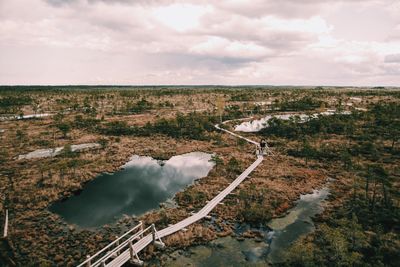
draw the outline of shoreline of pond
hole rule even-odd
[[[234,259],[231,263],[235,266],[241,266],[244,264],[274,264],[282,262],[280,260],[285,255],[280,252],[290,247],[293,241],[299,239],[302,235],[312,233],[315,229],[313,219],[324,211],[324,204],[329,194],[329,180],[326,185],[316,190],[309,194],[301,194],[293,207],[288,210],[285,214],[271,220],[265,224],[255,226],[245,223],[235,222],[235,231],[229,235],[215,239],[206,244],[192,245],[182,249],[176,249],[170,248],[167,258],[163,253],[161,256],[163,266],[175,266],[176,262],[182,262],[189,265],[204,266],[220,263],[221,257],[225,257],[223,261]],[[312,203],[308,206],[309,210],[303,210],[305,203]],[[294,224],[304,228],[302,229],[293,229]],[[279,221],[285,223],[278,227],[274,227],[275,223],[279,225]],[[284,245],[279,239],[284,233]],[[287,240],[288,233],[294,235]],[[276,244],[276,240],[281,243],[277,248]]]
[[[80,190],[74,192],[72,196],[67,197],[53,203],[49,207],[49,211],[60,216],[67,224],[82,229],[95,230],[107,224],[112,224],[119,220],[123,216],[133,217],[133,218],[142,216],[147,213],[156,211],[163,207],[170,207],[176,194],[183,191],[188,187],[194,184],[198,180],[206,177],[214,166],[211,160],[212,154],[197,151],[174,156],[167,160],[158,160],[148,156],[132,155],[130,159],[115,172],[111,173],[106,172],[100,174],[90,181],[85,184]],[[106,219],[97,219],[102,222],[95,223],[97,217],[105,217],[108,210],[120,209],[127,206],[127,201],[133,202],[131,206],[123,211],[114,214]],[[112,202],[115,208],[109,207],[100,211],[101,205],[109,206]],[[146,197],[157,198],[157,201],[145,200]],[[146,208],[138,210],[139,205],[146,205]],[[113,198],[117,198],[118,203],[113,203]],[[140,196],[137,202],[134,200],[137,195]],[[149,201],[153,204],[148,208]],[[82,216],[88,217],[82,221]],[[99,210],[96,214],[95,210]]]

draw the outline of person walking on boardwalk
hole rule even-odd
[[[264,138],[262,140],[261,138],[260,145],[260,154],[263,155],[266,147],[266,142]]]

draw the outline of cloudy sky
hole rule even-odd
[[[387,85],[400,86],[400,0],[241,0],[90,0],[0,0],[0,84],[132,84],[136,85],[155,84],[223,84],[230,85],[253,84],[294,85]]]

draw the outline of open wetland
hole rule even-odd
[[[166,247],[162,250],[150,242],[137,253],[146,266],[330,266],[333,261],[339,266],[399,266],[399,148],[400,93],[398,89],[311,87],[280,88],[268,87],[211,87],[187,87],[61,88],[3,88],[0,92],[0,224],[7,236],[0,240],[0,266],[75,266],[112,242],[142,221],[145,229],[154,225]],[[256,146],[263,138],[268,146],[263,156],[255,154]],[[181,228],[188,219],[193,221]]]

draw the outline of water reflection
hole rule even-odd
[[[193,247],[187,251],[176,251],[169,255],[175,259],[169,259],[164,266],[170,267],[181,266],[195,266],[200,267],[219,266],[223,267],[228,266],[234,267],[249,266],[265,266],[265,261],[260,261],[260,259],[263,255],[267,247],[267,244],[257,242],[251,239],[246,239],[239,242],[235,238],[228,236],[212,241],[209,245],[205,246],[202,245]]]
[[[235,232],[239,235],[249,230],[260,231],[264,237],[263,243],[253,239],[247,239],[240,241],[232,237],[221,238],[213,241],[207,246],[194,246],[182,254],[172,255],[172,259],[167,262],[166,266],[268,266],[268,263],[281,264],[284,260],[284,253],[301,235],[309,233],[314,230],[314,225],[312,221],[312,217],[322,212],[321,202],[328,196],[329,191],[326,187],[310,194],[302,195],[294,208],[291,209],[286,216],[271,220],[267,227],[261,225],[257,228],[253,228],[249,225],[245,224],[237,224]]]
[[[347,115],[352,113],[348,111],[339,112],[334,109],[329,109],[323,112],[311,114],[299,113],[292,113],[282,114],[268,115],[263,118],[256,120],[247,121],[235,126],[235,131],[244,132],[257,132],[264,128],[268,127],[268,121],[273,118],[284,120],[289,120],[292,118],[298,117],[300,122],[304,122],[308,119],[312,118],[316,118],[320,115],[324,116],[328,116],[336,114],[343,114]]]
[[[311,218],[323,211],[321,203],[328,196],[329,192],[327,188],[324,188],[320,190],[316,190],[311,194],[301,195],[300,199],[297,204],[285,217],[272,220],[269,225],[273,230],[273,231],[270,237],[272,239],[269,250],[268,260],[274,263],[278,263],[283,261],[284,252],[294,243],[300,236],[314,231],[314,225]]]
[[[211,155],[199,152],[195,152],[173,157],[163,164],[159,164],[157,160],[147,157],[133,156],[129,162],[123,166],[124,169],[113,174],[102,174],[85,186],[81,194],[70,198],[62,202],[58,202],[51,206],[50,210],[60,215],[69,223],[75,224],[85,228],[90,227],[97,227],[114,221],[123,214],[134,215],[140,215],[152,209],[158,208],[159,204],[174,196],[173,195],[198,178],[205,177],[212,168],[214,163],[209,162]]]

